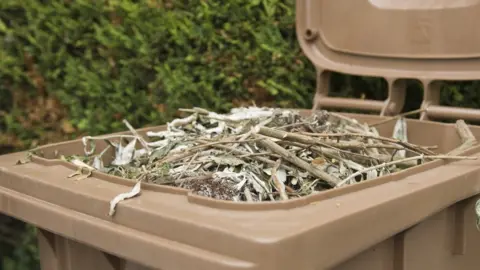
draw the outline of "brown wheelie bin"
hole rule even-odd
[[[66,177],[77,169],[71,164],[54,158],[60,153],[66,155],[84,153],[81,139],[40,147],[42,156],[33,156],[31,162],[15,165],[26,156],[22,153],[0,156],[0,212],[37,226],[42,270],[104,269],[219,270],[235,269],[286,270],[298,269],[307,270],[333,269],[338,270],[424,270],[479,269],[477,256],[480,251],[480,234],[476,227],[475,203],[480,192],[480,160],[434,161],[380,178],[283,202],[242,203],[216,200],[196,195],[184,189],[148,184],[143,184],[141,196],[120,203],[114,216],[108,216],[110,199],[131,189],[132,181],[96,172],[81,181],[75,181]],[[297,34],[303,50],[318,69],[318,82],[314,108],[343,108],[376,111],[381,115],[345,114],[362,122],[374,122],[399,113],[403,106],[405,94],[404,79],[421,80],[425,88],[421,120],[407,120],[409,140],[413,143],[439,146],[438,152],[446,153],[463,143],[454,125],[432,121],[441,118],[472,120],[479,116],[479,111],[444,107],[439,104],[439,82],[445,80],[472,80],[480,77],[480,34],[473,23],[480,14],[480,0],[458,1],[297,0]],[[378,101],[332,98],[327,95],[330,72],[383,77],[387,80],[389,96],[386,101]],[[380,135],[390,136],[395,123],[389,122],[379,127]],[[480,146],[474,146],[460,154],[478,156]],[[473,135],[480,139],[480,126],[470,126]],[[147,130],[163,130],[164,125]]]

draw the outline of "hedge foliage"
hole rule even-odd
[[[294,0],[163,0],[111,0],[107,1],[79,0],[0,0],[0,153],[23,149],[37,145],[87,134],[93,135],[118,131],[124,128],[120,120],[125,117],[135,126],[157,125],[171,119],[179,107],[199,106],[223,112],[234,106],[249,104],[288,107],[310,107],[315,83],[315,70],[302,53],[297,43],[295,29]],[[336,74],[332,88],[336,95],[382,99],[386,98],[385,85],[380,79],[347,76]],[[443,103],[470,107],[480,107],[479,82],[449,85],[442,93]],[[421,98],[421,90],[415,81],[409,84],[409,100],[404,110],[418,108]],[[30,246],[17,254],[29,254]],[[13,265],[8,269],[32,269]]]

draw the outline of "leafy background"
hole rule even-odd
[[[123,130],[121,119],[125,118],[137,127],[162,124],[174,117],[179,107],[199,106],[222,112],[234,106],[248,105],[310,108],[315,84],[315,69],[302,53],[296,40],[294,0],[163,0],[111,0],[107,1],[75,0],[0,0],[0,155],[87,134],[94,135]],[[38,255],[36,250],[35,229],[19,221],[3,216],[0,220],[0,247],[1,269],[38,270]],[[332,85],[332,95],[374,99],[386,99],[386,84],[380,79],[334,74]],[[455,82],[445,86],[442,92],[442,104],[476,108],[480,105],[479,82]],[[419,108],[423,90],[415,80],[408,83],[408,101],[403,111]]]

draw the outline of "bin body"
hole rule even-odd
[[[340,270],[416,270],[433,269],[440,270],[463,269],[477,269],[478,258],[475,256],[480,249],[480,236],[474,225],[475,221],[473,213],[475,201],[472,197],[459,202],[411,227],[377,244],[370,247],[361,253],[329,269]],[[149,270],[153,269],[131,261],[125,260],[87,245],[81,244],[50,232],[41,230],[38,236],[41,262],[42,269],[61,270],[59,269],[72,270],[94,269],[105,270]],[[301,269],[325,269],[320,267],[309,267]],[[383,222],[380,220],[375,220],[371,222]],[[319,250],[319,254],[323,253]]]
[[[358,270],[393,269],[477,269],[475,262],[480,246],[480,234],[476,231],[474,205],[476,196],[480,191],[480,167],[477,160],[465,160],[452,162],[434,161],[388,176],[284,202],[250,204],[220,201],[196,195],[181,189],[148,184],[143,184],[141,196],[120,203],[114,216],[108,216],[109,201],[118,194],[129,190],[133,183],[128,180],[94,172],[91,177],[78,182],[66,177],[76,170],[71,164],[56,160],[55,155],[81,153],[84,147],[80,139],[39,148],[42,157],[34,157],[30,163],[15,165],[16,161],[24,158],[24,152],[0,156],[0,211],[34,225],[40,228],[39,241],[43,269],[160,269],[164,270],[189,269],[263,269],[354,269]],[[445,153],[453,149],[461,143],[453,124],[444,124],[428,121],[408,120],[408,136],[411,143],[439,146],[438,152]],[[385,117],[356,114],[346,114],[363,122],[375,122]],[[381,135],[388,136],[393,131],[393,122],[378,127]],[[473,135],[480,138],[480,127],[472,126]],[[463,154],[468,155],[476,154],[480,150],[477,146]],[[157,131],[166,128],[161,126],[147,129]],[[146,128],[139,131],[145,135]]]

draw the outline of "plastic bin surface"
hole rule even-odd
[[[480,192],[480,160],[467,160],[451,162],[435,161],[385,177],[284,202],[250,204],[219,201],[195,195],[181,189],[145,184],[140,196],[120,203],[114,216],[108,216],[109,201],[118,194],[127,191],[133,184],[128,180],[97,173],[78,182],[66,177],[76,170],[70,164],[52,159],[55,154],[83,153],[81,139],[42,147],[44,158],[36,157],[29,163],[15,166],[16,160],[25,158],[23,153],[0,156],[0,212],[21,219],[42,229],[39,237],[43,269],[143,269],[138,264],[153,269],[171,270],[184,269],[316,269],[394,270],[403,269],[478,269],[476,256],[480,250],[480,236],[475,227],[474,196]],[[414,144],[439,145],[439,152],[447,152],[461,143],[453,125],[408,119],[408,136]],[[394,127],[392,122],[379,127],[380,134],[388,136]],[[366,122],[380,120],[379,116],[349,115]],[[480,127],[471,127],[475,136],[480,137]],[[475,154],[477,148],[464,154]]]
[[[453,1],[449,0],[396,1],[388,0],[296,0],[296,22],[297,38],[303,51],[317,69],[317,88],[314,104],[314,109],[320,108],[353,109],[378,112],[382,115],[394,115],[400,113],[405,103],[406,89],[406,79],[414,79],[420,81],[424,87],[421,119],[454,119],[475,120],[480,119],[480,110],[440,106],[440,95],[442,82],[447,81],[478,80],[480,76],[480,33],[477,24],[480,13],[480,0]],[[379,77],[385,79],[388,89],[388,98],[383,101],[332,97],[328,96],[331,71],[355,75]]]

